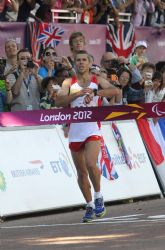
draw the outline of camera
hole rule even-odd
[[[54,62],[58,63],[62,63],[62,57],[56,57],[58,56],[54,57]]]
[[[114,70],[118,70],[120,66],[120,64],[119,60],[115,59],[112,59],[111,62],[111,68],[116,69]]]
[[[144,82],[144,86],[147,87],[151,87],[153,85],[152,80],[147,80]]]
[[[55,93],[56,92],[57,93],[61,88],[58,84],[53,84],[52,87]]]
[[[32,60],[28,60],[27,64],[27,68],[29,68],[33,69],[35,66],[34,62]]]

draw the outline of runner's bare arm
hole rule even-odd
[[[122,91],[110,83],[105,79],[101,77],[97,77],[97,79],[102,89],[97,91],[97,95],[103,97],[113,97],[113,96],[117,97],[118,100],[121,99],[122,93]]]

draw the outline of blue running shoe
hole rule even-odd
[[[101,198],[95,199],[95,213],[96,217],[103,217],[105,215],[106,211],[106,209],[104,205],[103,197]]]
[[[86,212],[84,218],[83,216],[82,222],[87,223],[92,221],[93,220],[95,215],[94,210],[92,207],[87,206],[86,208]]]

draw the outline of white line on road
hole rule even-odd
[[[48,227],[60,227],[65,226],[63,227],[70,226],[84,226],[104,224],[119,224],[132,223],[149,222],[165,222],[165,218],[155,219],[140,219],[136,220],[132,219],[124,220],[124,221],[122,220],[112,221],[113,216],[112,218],[104,218],[104,222],[103,219],[95,220],[93,222],[89,223],[75,223],[57,224],[44,224],[32,225],[28,225],[10,226],[4,226],[0,227],[0,229],[14,229],[27,228],[31,228]]]

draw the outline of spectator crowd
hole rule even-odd
[[[35,63],[29,50],[24,48],[20,49],[14,39],[6,40],[5,47],[6,58],[0,58],[0,111],[11,111],[56,108],[56,99],[60,91],[63,81],[67,78],[75,77],[77,71],[74,59],[77,52],[81,50],[85,50],[85,36],[80,32],[73,32],[69,39],[70,55],[66,56],[61,56],[57,54],[56,48],[52,47],[46,47],[42,53],[40,66]],[[114,1],[106,0],[31,0],[1,0],[0,5],[0,21],[12,21],[25,22],[32,18],[46,22],[52,22],[52,14],[51,9],[62,9],[69,10],[71,16],[75,11],[78,15],[79,23],[94,24],[106,24],[108,16],[113,17],[114,25],[118,26],[120,21],[119,16],[120,12],[130,13],[132,22],[134,26],[140,26],[147,25],[151,26],[164,27],[165,0],[112,0]],[[132,103],[159,102],[165,99],[165,66],[151,63],[146,56],[146,52],[148,45],[146,41],[137,41],[133,53],[130,58],[118,57],[111,52],[105,52],[101,57],[100,65],[96,65],[94,55],[89,54],[91,62],[90,74],[97,76],[109,81],[114,87],[120,90],[120,97],[103,98],[103,105],[111,105]],[[65,19],[60,21],[65,22]],[[63,15],[59,13],[56,15]]]
[[[76,23],[97,24],[105,24],[108,22],[108,18],[113,18],[114,22],[114,25],[118,26],[120,21],[119,17],[119,13],[129,13],[130,15],[132,24],[136,27],[145,25],[149,26],[164,27],[165,23],[165,0],[0,0],[0,21],[9,21],[26,22],[31,18],[36,19],[40,21],[47,22],[52,22],[52,9],[61,10],[67,10],[70,12],[67,15],[73,16],[76,11],[77,15]],[[73,22],[73,20],[59,19],[61,23],[62,22]],[[63,16],[67,14],[61,13],[57,13],[54,15]],[[55,19],[57,22],[58,18]]]
[[[20,50],[15,40],[7,40],[5,46],[6,58],[1,59],[0,64],[0,111],[11,110],[11,111],[28,110],[45,109],[56,108],[56,99],[60,91],[63,81],[67,78],[72,78],[76,77],[76,71],[77,71],[74,59],[77,52],[85,50],[85,36],[80,32],[73,32],[69,39],[70,51],[70,55],[66,56],[59,56],[55,48],[53,47],[46,47],[42,55],[41,63],[39,66],[35,63],[29,50],[24,48]],[[155,65],[147,60],[146,51],[148,46],[145,41],[137,41],[133,54],[130,58],[118,57],[111,52],[106,52],[103,54],[99,65],[94,64],[94,56],[89,54],[91,67],[90,68],[91,77],[96,76],[109,81],[112,86],[120,90],[120,95],[109,98],[103,98],[103,105],[112,105],[132,103],[157,102],[163,101],[165,96],[165,66]]]

